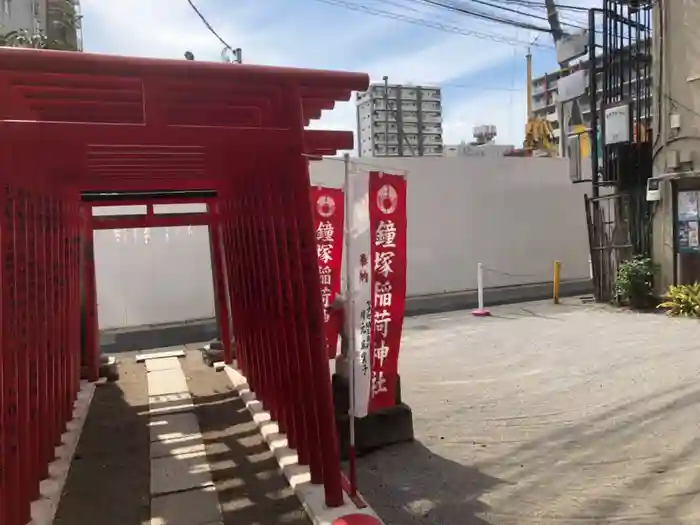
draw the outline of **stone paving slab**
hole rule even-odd
[[[159,359],[177,357],[184,357],[185,353],[185,347],[182,345],[171,347],[167,347],[155,349],[140,353],[135,356],[136,361],[140,363],[153,359]]]
[[[154,417],[152,417],[149,423],[149,429],[151,442],[160,441],[164,442],[170,440],[180,440],[183,438],[201,437],[200,430],[197,418],[194,413],[190,413],[171,414]]]
[[[151,497],[177,492],[181,492],[193,489],[212,485],[211,473],[207,457],[199,454],[190,454],[153,459],[151,461]]]
[[[188,392],[187,382],[185,377],[181,370],[162,370],[164,371],[150,372],[148,375],[148,391],[149,397],[160,396]]]
[[[166,495],[153,498],[151,504],[151,525],[208,525],[220,523],[221,517],[217,494],[214,487],[206,487],[179,493]]]
[[[179,439],[174,439],[163,441],[153,441],[150,445],[150,455],[151,459],[155,459],[172,456],[181,456],[185,455],[193,457],[197,455],[206,455],[205,446],[201,436],[190,436]]]
[[[194,407],[192,399],[188,392],[179,392],[181,393],[167,394],[149,397],[149,414],[153,416],[167,414],[191,411]]]
[[[175,357],[166,357],[168,358],[148,359],[144,361],[147,372],[154,372],[159,371],[174,370],[181,371],[181,367],[179,362],[179,358]]]

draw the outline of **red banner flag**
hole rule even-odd
[[[368,411],[372,412],[395,405],[399,354],[405,309],[407,256],[407,223],[406,200],[407,192],[406,179],[402,176],[386,174],[379,172],[369,172],[369,223],[370,243],[372,328],[371,333],[371,379]]]
[[[321,299],[324,309],[324,327],[329,359],[336,358],[338,337],[341,323],[336,322],[329,309],[335,297],[341,290],[342,253],[343,248],[344,208],[344,194],[342,189],[312,186],[310,192],[316,235],[319,272],[321,288]]]

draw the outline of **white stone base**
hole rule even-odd
[[[311,519],[315,525],[332,525],[335,520],[351,514],[366,514],[376,519],[378,524],[383,523],[370,507],[360,509],[345,495],[345,504],[337,508],[328,508],[325,504],[325,496],[323,486],[310,484],[310,473],[308,467],[299,465],[296,451],[288,448],[286,435],[280,433],[277,423],[272,421],[269,413],[264,410],[262,404],[256,400],[255,394],[250,390],[245,377],[237,369],[227,365],[224,370],[246,406],[264,439],[275,456],[283,473]]]
[[[49,477],[41,482],[40,487],[41,498],[31,503],[31,520],[30,525],[52,525],[55,517],[70,468],[87,416],[95,392],[95,383],[82,382],[73,410],[73,419],[67,423],[66,431],[61,437],[61,445],[55,448],[56,458],[49,466]]]

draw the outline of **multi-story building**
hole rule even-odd
[[[532,80],[532,102],[533,112],[536,117],[550,121],[557,145],[559,142],[561,124],[557,110],[558,98],[558,83],[561,78],[581,70],[589,70],[589,60],[583,60],[569,67],[552,73],[548,73]],[[578,106],[580,110],[581,124],[590,128],[591,108],[589,98],[587,94],[578,99]],[[617,75],[618,81],[623,83],[636,82],[637,73],[629,70],[629,62],[627,62],[627,68]],[[639,91],[647,93],[641,102],[648,108],[652,108],[651,85],[651,77],[644,79],[647,89]],[[597,92],[602,94],[602,74],[598,72]],[[598,59],[598,66],[602,66],[602,55]],[[644,126],[648,128],[652,122],[644,122]],[[641,111],[645,113],[651,115],[651,111]]]
[[[373,83],[367,91],[357,95],[357,131],[359,156],[370,157],[399,156],[442,156],[443,152],[442,105],[441,88],[433,86],[388,85],[388,90],[383,83]]]
[[[0,0],[0,32],[5,33],[24,29],[29,31],[38,32],[44,28],[44,22],[46,15],[46,1],[42,2],[37,0]]]
[[[80,5],[79,0],[0,0],[0,33],[6,34],[13,31],[26,30],[36,34],[41,33],[45,35],[49,42],[59,42],[62,49],[73,50],[82,50],[82,40],[80,28]]]

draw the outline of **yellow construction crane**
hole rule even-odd
[[[549,121],[535,116],[532,106],[532,55],[528,48],[527,58],[527,120],[523,150],[525,154],[547,156],[558,156],[559,150],[554,137],[553,127]],[[560,136],[571,133],[580,137],[580,145],[582,158],[590,155],[590,142],[587,129],[583,121],[580,108],[577,101],[571,101],[570,109],[558,115]],[[559,18],[555,0],[545,0],[545,6],[547,10],[547,18],[555,46],[565,37]],[[565,72],[568,68],[566,63],[560,63],[560,72]]]
[[[529,48],[526,58],[527,96],[527,121],[525,131],[525,138],[523,147],[524,153],[528,156],[547,156],[552,157],[557,156],[558,152],[557,146],[554,141],[554,136],[553,129],[550,122],[546,119],[536,117],[534,113],[532,99],[532,55]]]

